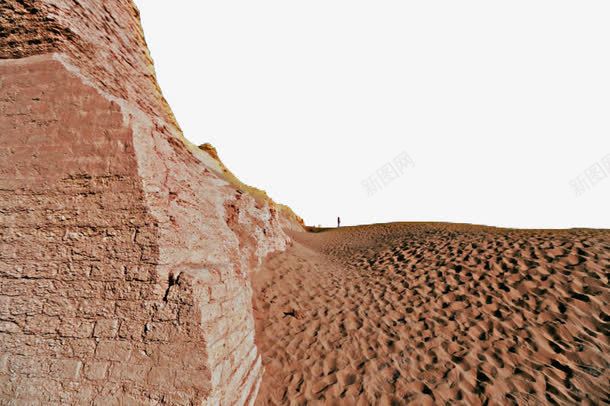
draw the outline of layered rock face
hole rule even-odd
[[[34,404],[247,404],[255,399],[262,371],[254,337],[249,274],[269,252],[284,250],[289,241],[281,226],[300,228],[298,218],[264,196],[254,195],[218,170],[215,157],[185,141],[157,85],[135,7],[130,1],[8,0],[0,3],[0,403]]]

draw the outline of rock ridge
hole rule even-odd
[[[288,216],[282,206],[219,173],[211,155],[187,143],[158,87],[136,9],[131,1],[11,0],[0,2],[0,243],[0,403],[139,404],[248,404],[254,401],[262,373],[260,357],[255,344],[249,275],[269,253],[284,250],[291,241],[282,228],[301,227],[296,216]]]

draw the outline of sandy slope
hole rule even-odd
[[[609,401],[610,386],[609,315],[610,231],[575,230],[567,231],[519,231],[446,224],[388,224],[339,229],[316,234],[297,234],[295,245],[287,252],[270,258],[254,280],[254,302],[258,343],[266,370],[257,404],[478,404],[575,404],[600,404]]]

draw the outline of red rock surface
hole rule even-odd
[[[298,218],[267,198],[242,189],[217,171],[216,159],[186,142],[158,88],[135,6],[129,1],[9,1],[0,3],[0,403],[43,404],[242,404],[252,402],[260,385],[261,365],[254,338],[249,272],[257,267],[268,253],[285,249],[289,241],[281,225],[299,228]]]

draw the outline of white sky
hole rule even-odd
[[[515,227],[610,227],[610,172],[578,197],[569,183],[610,153],[610,1],[597,1],[347,1],[327,0],[289,1],[172,1],[136,0],[160,85],[188,139],[197,144],[212,142],[225,164],[244,182],[265,190],[277,201],[288,204],[310,224],[334,225],[339,214],[344,225],[393,221],[451,221]],[[404,150],[416,165],[369,197],[361,183]]]

